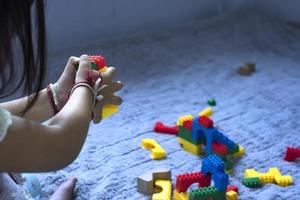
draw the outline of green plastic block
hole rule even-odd
[[[197,141],[194,140],[192,136],[192,132],[188,130],[186,130],[183,126],[179,126],[179,130],[178,137],[180,137],[185,140],[193,144],[194,144],[198,145],[204,143],[201,140]]]
[[[208,200],[206,199],[211,198],[215,200],[225,200],[226,198],[225,192],[221,192],[217,190],[218,189],[212,186],[208,186],[210,187],[206,187],[200,188],[196,190],[191,191],[189,195],[189,200]]]
[[[216,106],[216,102],[215,99],[211,98],[213,99],[209,99],[207,102],[208,105],[212,106]]]
[[[234,144],[233,148],[229,151],[228,150],[228,154],[233,154],[239,151],[239,145],[238,144]]]
[[[260,177],[255,177],[251,178],[243,178],[242,180],[242,184],[246,186],[246,187],[253,188],[257,188],[262,187],[262,183],[259,178]]]
[[[99,69],[96,63],[95,62],[91,62],[92,69],[98,71],[99,71]],[[75,69],[78,70],[79,65],[75,65]]]

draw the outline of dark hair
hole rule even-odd
[[[24,84],[23,94],[36,94],[29,96],[26,107],[22,112],[22,116],[34,105],[39,96],[39,92],[43,86],[44,82],[46,67],[46,38],[45,21],[44,4],[43,0],[0,0],[0,68],[0,90],[1,98],[7,97],[13,93]],[[19,69],[16,69],[16,61],[19,56],[23,68],[17,67]],[[16,76],[18,72],[21,76],[17,82],[16,80]],[[15,87],[10,88],[13,84]]]

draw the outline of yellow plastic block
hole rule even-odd
[[[206,108],[200,112],[199,112],[198,116],[203,116],[208,117],[212,116],[213,112],[212,108],[210,107],[208,107]]]
[[[182,193],[184,192],[180,193],[175,189],[173,195],[173,200],[188,200],[189,197],[188,192]]]
[[[111,105],[105,105],[103,108],[102,113],[102,117],[103,119],[106,118],[119,111],[118,106],[116,105],[109,104]]]
[[[260,173],[258,172],[254,169],[246,169],[244,175],[245,178],[249,178],[258,177],[261,181],[263,183],[274,183],[281,186],[287,186],[291,184],[292,184],[293,181],[291,176],[282,176],[278,168],[274,167],[273,168],[269,168],[269,171],[265,173]]]
[[[118,106],[116,105],[106,105],[103,107],[102,114],[102,119],[106,118],[119,111],[118,108]],[[99,70],[102,74],[104,72],[108,69],[107,66],[105,66]]]
[[[243,146],[239,145],[239,151],[233,154],[233,157],[240,157],[244,155],[245,154],[245,150]]]
[[[186,151],[198,156],[199,155],[201,155],[203,153],[202,146],[201,144],[197,145],[190,143],[190,142],[179,137],[177,137],[179,143],[185,151]]]
[[[162,159],[166,157],[166,151],[158,144],[156,140],[152,139],[143,139],[141,143],[141,147],[151,151],[152,152],[151,154],[151,158],[156,160],[158,159]]]
[[[171,181],[165,180],[158,180],[156,181],[155,182],[155,187],[157,187],[161,189],[161,192],[157,193],[154,193],[152,196],[152,200],[171,200],[171,198],[172,186]]]
[[[193,120],[193,116],[191,115],[187,115],[179,117],[178,122],[177,120],[177,125],[180,126],[182,126],[184,121],[191,120]]]
[[[280,186],[285,187],[291,185],[293,183],[293,179],[292,176],[278,176],[276,177],[275,178],[275,183]]]
[[[231,190],[232,191],[226,192],[226,200],[237,200],[238,199],[238,195],[235,191]]]

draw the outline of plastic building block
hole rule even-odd
[[[199,119],[199,124],[200,124],[206,128],[213,128],[213,121],[207,117],[203,116],[199,116],[198,121]]]
[[[226,192],[226,200],[237,200],[238,198],[238,193],[233,190]]]
[[[183,127],[187,130],[191,131],[192,129],[192,120],[187,120],[183,122]]]
[[[281,186],[287,186],[291,184],[292,184],[293,181],[291,176],[282,176],[278,168],[272,167],[274,168],[269,168],[269,171],[266,173],[260,173],[253,169],[246,169],[244,175],[245,178],[253,178],[258,177],[262,183],[274,183]]]
[[[166,155],[167,155],[165,150],[158,144],[156,140],[152,139],[143,139],[141,145],[144,148],[151,151],[152,152],[151,154],[151,158],[156,160],[158,159],[162,159],[166,157]]]
[[[233,157],[240,157],[244,155],[245,154],[245,150],[243,146],[239,145],[238,146],[238,151],[234,153],[233,152]]]
[[[155,181],[160,180],[171,180],[171,170],[166,168],[157,168],[141,175],[137,178],[137,186],[138,192],[150,195],[154,193],[154,185]]]
[[[252,73],[256,71],[256,64],[254,63],[245,63],[243,66],[239,67],[238,72],[240,75],[247,76],[251,75]]]
[[[292,184],[293,180],[291,176],[278,176],[276,177],[275,178],[275,183],[280,186],[284,187],[288,186]]]
[[[208,107],[206,108],[200,112],[199,112],[198,116],[203,116],[208,117],[212,116],[213,112],[212,108]]]
[[[206,142],[204,137],[199,137],[199,139],[198,140],[194,140],[192,134],[192,132],[188,130],[181,126],[179,126],[179,130],[178,137],[179,137],[191,143],[196,145],[203,144]]]
[[[185,193],[181,192],[183,193],[178,192],[175,188],[173,195],[173,199],[176,200],[189,200],[189,196],[188,192],[183,192]]]
[[[173,126],[167,126],[160,122],[158,122],[155,124],[154,131],[160,133],[165,133],[173,135],[177,135],[178,133],[178,127],[177,125]]]
[[[158,180],[156,181],[155,182],[155,187],[160,189],[161,191],[158,193],[154,193],[152,196],[152,200],[171,200],[172,186],[171,181],[167,180]]]
[[[224,163],[218,156],[214,155],[209,155],[209,156],[203,159],[201,171],[204,174],[211,174],[213,180],[216,188],[220,191],[226,191],[228,185],[229,179],[228,175],[225,172],[225,168]]]
[[[213,99],[209,99],[207,102],[208,105],[212,106],[216,106],[216,102],[215,99],[211,98]]]
[[[226,145],[223,144],[218,142],[214,142],[212,145],[212,149],[215,154],[224,155],[226,155],[228,153]]]
[[[199,124],[197,119],[194,119],[193,122],[192,131],[192,135],[193,139],[197,141],[198,140],[204,135],[204,136],[206,139],[205,153],[209,155],[210,154],[212,153],[212,144],[213,142],[217,142],[222,143],[226,145],[229,152],[233,150],[233,149],[236,144],[220,132],[214,128],[206,128]]]
[[[91,62],[92,69],[98,71],[100,71],[102,73],[106,71],[107,69],[106,62],[104,57],[100,55],[89,55],[89,58]],[[108,117],[117,112],[118,112],[118,106],[116,105],[108,104],[104,106],[102,110],[102,115],[101,115],[103,119]],[[80,65],[75,65],[75,69],[77,70],[79,66]]]
[[[284,160],[291,162],[297,160],[295,159],[300,158],[300,148],[287,147],[287,148]]]
[[[189,200],[205,200],[209,199],[218,200],[224,200],[226,199],[225,192],[219,191],[216,187],[210,186],[206,187],[200,188],[199,189],[191,191],[189,195]]]
[[[193,116],[191,115],[188,115],[184,116],[179,117],[179,120],[178,118],[177,124],[178,126],[182,126],[184,121],[191,120],[193,120]]]
[[[232,191],[236,191],[234,192],[238,193],[238,188],[234,185],[228,185],[226,191],[227,192]]]
[[[180,145],[184,150],[198,156],[199,155],[201,155],[203,153],[202,146],[201,144],[197,145],[190,142],[179,137],[177,138]]]
[[[196,172],[194,173],[189,173],[178,175],[176,178],[176,191],[180,193],[187,192],[187,190],[190,186],[191,185],[195,183],[198,183],[198,186],[201,187],[209,186],[211,182],[211,178],[208,174],[207,176],[203,174],[200,172]]]
[[[108,104],[110,105],[105,105],[105,107],[103,109],[102,114],[102,118],[106,118],[119,111],[119,109],[117,105]]]
[[[247,187],[253,188],[257,188],[262,187],[262,183],[258,177],[254,177],[252,178],[243,178],[242,180],[242,184],[246,186]]]

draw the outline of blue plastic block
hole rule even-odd
[[[228,176],[225,172],[225,168],[224,163],[218,156],[212,154],[207,157],[203,159],[201,172],[204,174],[210,173],[212,176],[212,180],[214,181],[215,185],[216,188],[220,191],[226,191],[227,186],[229,177]]]

